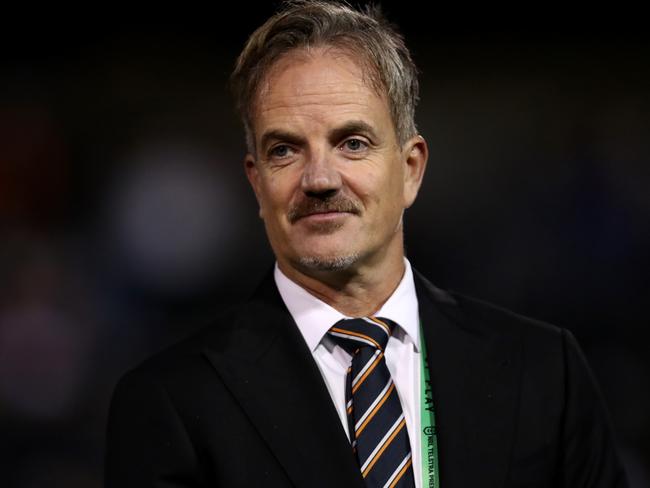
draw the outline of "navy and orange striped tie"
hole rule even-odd
[[[327,333],[337,344],[352,355],[352,362],[347,372],[346,383],[346,408],[351,444],[358,461],[363,478],[367,487],[414,487],[414,479],[409,439],[404,415],[396,389],[385,362],[384,351],[390,335],[396,324],[388,319],[369,317],[370,318],[345,319],[338,322]]]

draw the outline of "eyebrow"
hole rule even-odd
[[[260,148],[266,148],[270,141],[277,140],[285,141],[289,143],[298,145],[304,142],[304,138],[301,137],[294,133],[284,130],[274,129],[263,133],[260,144]]]
[[[339,127],[332,129],[329,134],[329,139],[334,142],[337,142],[347,136],[354,134],[366,135],[373,142],[377,141],[377,136],[373,127],[365,121],[359,120],[352,120],[354,121],[349,121]]]
[[[359,134],[367,136],[373,142],[378,138],[373,127],[365,121],[359,120],[353,120],[345,123],[342,126],[334,128],[328,133],[328,139],[335,143],[352,134]],[[295,133],[286,130],[278,129],[271,129],[262,135],[260,143],[260,148],[265,148],[272,141],[278,140],[287,142],[291,144],[299,145],[305,143],[305,138]]]

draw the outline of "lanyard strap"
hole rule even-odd
[[[429,371],[428,360],[422,327],[420,327],[421,373],[420,375],[421,421],[421,453],[422,475],[422,488],[439,488],[438,454],[434,412],[432,392]]]

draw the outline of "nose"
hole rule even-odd
[[[341,175],[335,166],[331,156],[325,150],[320,151],[312,151],[308,160],[305,164],[301,180],[301,190],[308,196],[326,198],[334,195],[341,189],[342,181]]]

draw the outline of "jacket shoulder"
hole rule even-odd
[[[443,315],[458,326],[464,329],[481,334],[506,334],[525,335],[560,338],[566,331],[560,327],[538,319],[523,315],[496,304],[450,290],[445,290],[437,287],[419,273],[416,273],[416,285],[419,291],[425,295]]]
[[[122,375],[120,383],[158,382],[165,383],[172,381],[176,378],[184,378],[194,370],[207,366],[202,352],[208,345],[213,348],[225,347],[229,341],[242,306],[233,306],[222,311],[205,325],[189,336],[168,346],[135,364]]]
[[[479,299],[454,292],[449,293],[453,296],[459,308],[468,319],[478,326],[488,327],[505,332],[522,332],[534,335],[544,335],[557,336],[561,335],[563,329],[557,326],[541,320],[515,312],[507,308]]]

